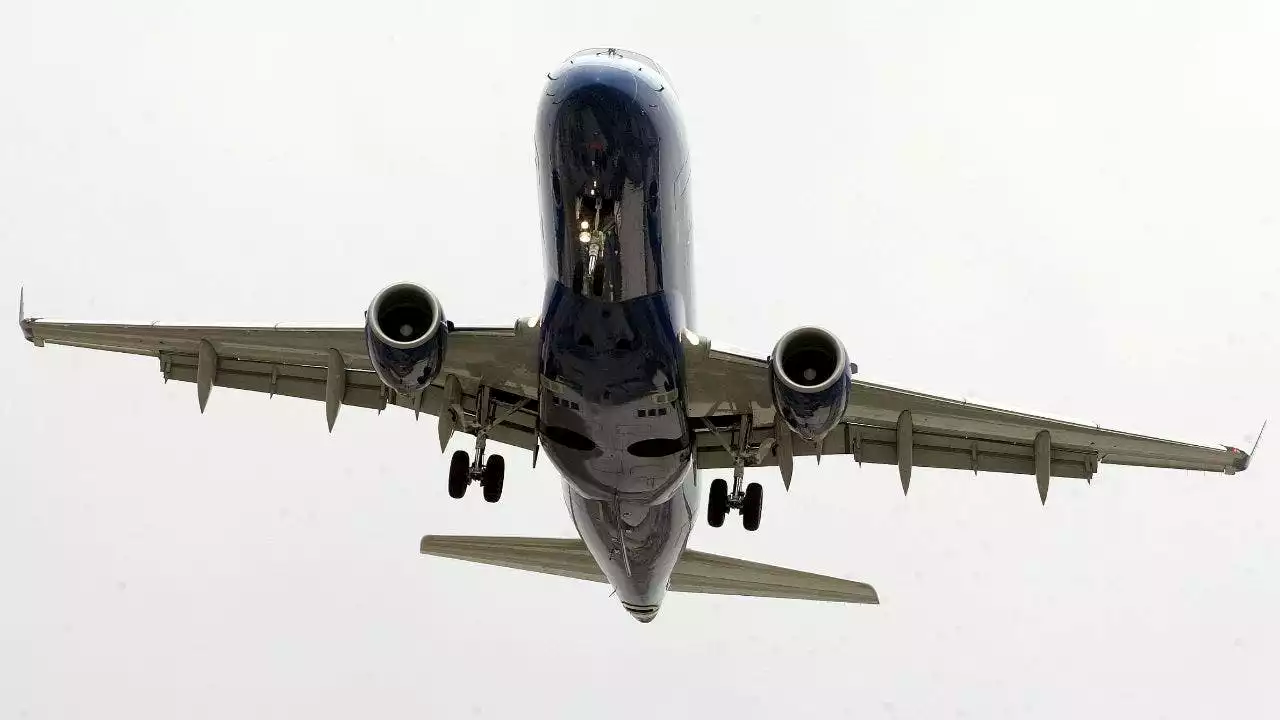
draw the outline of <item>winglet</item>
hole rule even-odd
[[[43,345],[34,338],[34,331],[32,327],[32,319],[25,317],[25,306],[24,287],[20,287],[19,308],[18,313],[19,326],[26,340],[38,346]]]
[[[1252,458],[1256,453],[1258,447],[1268,422],[1265,419],[1256,437],[1253,445],[1250,451],[1237,460],[1235,467],[1237,472],[1246,470]]]
[[[1248,453],[1231,446],[1225,446],[1234,456],[1232,463],[1232,468],[1228,470],[1228,474],[1232,474],[1245,471],[1248,467],[1252,458],[1256,452],[1268,422],[1264,420],[1262,425],[1251,449]]]

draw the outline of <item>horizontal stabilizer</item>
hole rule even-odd
[[[673,572],[669,590],[680,592],[785,598],[852,603],[877,604],[879,600],[874,589],[868,584],[694,551],[685,551]],[[599,582],[608,582],[581,539],[427,535],[421,541],[421,553],[479,563]]]
[[[695,551],[686,550],[673,571],[670,590],[681,592],[785,598],[849,603],[878,604],[877,592],[869,584]]]

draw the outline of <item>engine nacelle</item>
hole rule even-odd
[[[802,438],[809,441],[818,441],[839,423],[845,412],[852,381],[852,369],[844,346],[830,333],[818,327],[800,327],[785,334],[776,345],[770,359],[772,395],[778,415],[789,428]]]
[[[381,381],[388,387],[402,394],[414,395],[430,385],[442,368],[446,351],[448,328],[441,305],[434,295],[424,288],[412,283],[399,283],[386,288],[375,296],[366,314],[366,338],[371,362]]]

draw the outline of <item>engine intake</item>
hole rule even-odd
[[[371,363],[384,385],[400,393],[414,395],[430,385],[442,368],[446,349],[448,328],[441,305],[434,295],[424,288],[413,283],[399,283],[385,288],[374,297],[366,314],[366,337]]]
[[[770,360],[772,394],[778,414],[790,429],[807,441],[818,441],[839,423],[846,409],[852,381],[852,371],[845,348],[835,336],[825,330],[815,327],[800,327],[785,334],[776,345]]]

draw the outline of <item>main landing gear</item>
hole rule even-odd
[[[708,523],[713,527],[721,527],[728,512],[732,509],[740,510],[744,528],[749,531],[756,531],[759,527],[762,513],[763,489],[760,483],[749,483],[744,492],[741,487],[741,478],[735,478],[735,490],[731,495],[728,490],[728,485],[724,479],[716,479],[711,483],[708,505]]]
[[[492,419],[492,410],[488,388],[483,386],[479,389],[477,405],[478,411],[477,426],[474,430],[476,441],[473,461],[466,451],[460,450],[453,453],[450,464],[448,478],[448,493],[454,499],[463,498],[471,482],[480,482],[485,502],[496,503],[501,499],[505,472],[505,461],[502,455],[494,454],[485,461],[485,449],[488,431],[496,423]],[[446,408],[445,412],[454,412]]]
[[[487,462],[483,460],[483,440],[479,440],[474,463],[465,450],[454,451],[450,464],[448,479],[448,491],[452,498],[459,499],[464,496],[471,481],[477,481],[481,484],[483,496],[486,502],[495,503],[501,499],[505,470],[505,461],[502,455],[495,454],[490,456]]]
[[[727,482],[723,479],[716,479],[711,483],[707,511],[708,524],[714,527],[721,527],[729,510],[736,510],[740,512],[744,528],[748,531],[754,531],[759,528],[761,519],[763,498],[763,489],[760,483],[750,483],[743,489],[743,477],[747,462],[755,456],[748,444],[751,428],[751,416],[743,416],[738,429],[735,445],[736,449],[729,448],[734,460],[733,490],[730,494]]]

